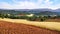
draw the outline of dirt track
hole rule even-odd
[[[60,32],[58,31],[56,31],[45,29],[34,26],[22,24],[12,23],[10,22],[0,21],[0,34],[60,34]]]

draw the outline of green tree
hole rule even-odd
[[[35,21],[37,17],[35,16],[31,16],[33,17],[28,17],[27,20],[34,21]]]

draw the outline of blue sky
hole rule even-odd
[[[34,9],[43,8],[56,9],[60,8],[60,0],[0,0],[0,9]]]

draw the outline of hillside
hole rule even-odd
[[[40,16],[40,14],[47,15],[51,15],[55,14],[56,15],[60,15],[60,9],[53,10],[51,9],[45,8],[47,9],[10,9],[12,10],[6,9],[0,9],[0,13],[7,14],[5,13],[10,14],[16,14],[27,13],[39,14]]]
[[[22,24],[15,23],[3,21],[0,20],[0,34],[60,34],[60,32],[58,31],[45,29],[43,28],[41,28],[34,26]]]
[[[38,13],[36,13],[34,14],[41,15],[60,15],[58,12],[54,12],[48,11],[42,11]]]
[[[15,23],[19,23],[17,24],[21,23],[24,24],[31,25],[39,27],[46,28],[52,30],[60,31],[60,22],[39,22],[33,21],[29,21],[22,19],[0,19],[0,20],[10,22]]]

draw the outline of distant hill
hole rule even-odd
[[[13,10],[5,9],[0,9],[0,13],[1,13],[5,14],[3,13],[7,14],[5,13],[10,14],[15,14],[26,13],[30,13],[43,15],[60,15],[60,9],[52,10],[53,9],[49,9],[45,8],[47,9],[11,9]]]
[[[42,11],[44,12],[36,13],[34,14],[41,15],[60,15],[60,13],[56,12],[46,11]]]

